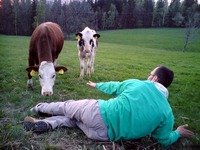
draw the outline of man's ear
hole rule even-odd
[[[64,71],[65,73],[68,69],[66,67],[62,66],[55,66],[55,71],[59,73],[57,74],[64,74]]]
[[[36,74],[37,71],[38,73],[38,66],[28,66],[30,67],[26,68],[26,70],[29,74],[30,73],[31,76],[35,76]]]
[[[154,75],[152,81],[154,82],[158,82],[159,79],[158,76],[155,75],[155,77]]]

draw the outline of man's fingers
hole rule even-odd
[[[179,126],[181,128],[187,128],[188,126],[188,124],[183,125]]]
[[[183,125],[184,128],[187,128],[188,126],[188,124]]]
[[[185,128],[189,127],[188,126],[188,124],[184,124],[186,125],[182,125],[177,128],[177,129],[181,135],[183,137],[187,137],[194,136],[194,133],[191,131]]]
[[[95,87],[96,83],[92,82],[93,81],[89,81],[85,84],[92,87]]]
[[[194,134],[192,131],[185,129],[186,134],[189,136],[193,136]]]
[[[91,83],[93,82],[89,81],[85,84],[90,85],[91,85]]]

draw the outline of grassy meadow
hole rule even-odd
[[[28,50],[30,37],[18,36],[12,36],[0,35],[0,149],[33,150],[41,150],[46,149],[50,150],[67,149],[96,149],[100,150],[117,149],[135,149],[139,147],[141,149],[147,148],[164,149],[158,146],[156,147],[147,139],[136,144],[132,141],[122,142],[97,142],[90,140],[84,135],[80,129],[76,128],[62,128],[41,134],[37,134],[30,132],[25,132],[23,128],[23,120],[27,115],[39,117],[28,110],[39,102],[44,102],[63,101],[73,99],[95,98],[108,99],[112,97],[85,85],[88,80],[96,82],[107,81],[121,81],[131,78],[146,79],[151,70],[160,65],[165,65],[174,70],[175,76],[174,81],[168,89],[170,94],[168,99],[174,112],[175,120],[175,128],[182,124],[189,123],[189,129],[195,132],[195,137],[188,139],[181,139],[173,145],[165,149],[196,149],[200,148],[200,60],[200,33],[198,33],[195,40],[189,44],[186,52],[182,52],[184,40],[184,29],[172,29],[164,28],[162,29],[145,29],[123,30],[104,31],[98,32],[101,36],[99,40],[99,47],[96,55],[95,66],[95,74],[90,78],[79,79],[79,63],[77,49],[75,40],[65,42],[63,49],[57,61],[58,65],[66,66],[69,70],[63,75],[57,75],[56,81],[54,87],[54,95],[50,97],[41,97],[39,81],[37,76],[33,77],[34,89],[26,89],[27,75],[25,70],[28,64]]]

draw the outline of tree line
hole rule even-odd
[[[140,28],[163,27],[186,27],[192,23],[195,27],[199,27],[200,21],[200,4],[198,4],[198,0],[172,0],[169,4],[167,0],[159,0],[156,2],[153,0],[69,0],[64,3],[60,0],[0,0],[0,34],[19,35],[31,35],[36,26],[37,26],[43,22],[50,21],[58,23],[61,27],[63,31],[66,38],[71,38],[68,36],[72,33],[80,32],[84,27],[88,26],[96,30],[125,29]]]

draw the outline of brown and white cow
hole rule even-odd
[[[96,52],[98,44],[98,43],[97,39],[101,36],[98,34],[97,34],[95,30],[92,30],[88,27],[87,26],[84,30],[76,34],[76,38],[78,41],[77,40],[78,53],[80,64],[80,78],[83,78],[85,74],[90,77],[94,72],[94,64]]]
[[[53,94],[53,87],[55,80],[56,76],[56,72],[59,71],[63,73],[68,70],[66,69],[68,68],[61,66],[56,66],[55,61],[58,57],[58,56],[62,49],[64,41],[64,38],[63,33],[61,29],[58,24],[50,22],[46,22],[41,24],[36,28],[32,34],[29,47],[29,56],[28,61],[29,67],[25,69],[28,71],[28,76],[27,87],[32,88],[33,83],[32,78],[36,70],[38,72],[39,80],[41,87],[41,94],[44,96],[49,96]]]

